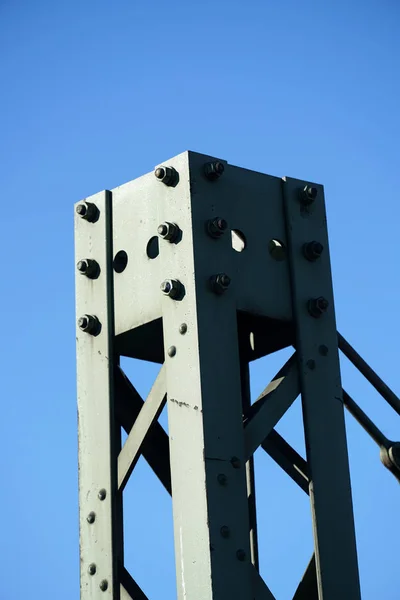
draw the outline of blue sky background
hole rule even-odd
[[[2,272],[0,301],[2,317],[0,455],[1,478],[0,511],[2,535],[0,600],[70,600],[79,598],[73,222],[73,203],[89,194],[116,186],[153,169],[154,165],[187,149],[213,154],[237,165],[279,176],[288,175],[325,184],[338,328],[398,393],[400,389],[398,358],[399,255],[400,7],[396,0],[313,2],[309,0],[189,2],[76,0],[65,2],[0,0],[1,237]],[[392,475],[380,464],[378,448],[352,419],[347,419],[363,600],[398,600],[400,585],[398,555],[400,490]],[[308,500],[265,456],[257,456],[261,571],[278,600],[289,600],[308,561],[312,547]],[[126,492],[126,563],[151,599],[176,597],[170,500],[145,463],[140,462]],[[348,390],[391,439],[400,440],[398,417],[351,366],[343,364],[343,380]],[[284,360],[283,355],[252,366],[252,389],[257,395]],[[302,450],[300,410],[296,404],[278,428],[297,449]],[[156,371],[152,365],[143,370],[132,364],[127,368],[139,390],[145,395]]]

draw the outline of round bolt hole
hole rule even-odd
[[[128,256],[126,252],[122,250],[115,255],[113,262],[113,267],[115,272],[118,273],[122,273],[125,269],[127,265],[128,261]]]
[[[232,247],[235,251],[240,252],[244,251],[247,245],[247,243],[245,235],[239,230],[233,230],[231,231],[232,243]]]
[[[155,236],[151,238],[150,239],[147,245],[146,252],[147,256],[151,259],[155,259],[159,254],[159,237]]]
[[[286,248],[285,244],[281,241],[277,239],[271,239],[268,244],[268,249],[270,254],[273,259],[277,261],[281,261],[285,260],[287,255]]]

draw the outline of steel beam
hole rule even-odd
[[[80,539],[81,551],[81,600],[94,600],[100,596],[114,600],[119,600],[118,564],[123,561],[122,509],[122,497],[117,491],[117,458],[120,447],[120,434],[114,417],[114,379],[115,363],[113,342],[114,338],[113,288],[112,269],[112,197],[110,192],[102,192],[77,205],[77,210],[93,210],[93,220],[88,220],[75,211],[75,229],[76,263],[94,261],[98,264],[100,275],[94,280],[78,270],[76,278],[76,306],[78,321],[76,336],[77,348],[77,376],[78,398]],[[90,318],[97,327],[91,331],[84,331],[90,324]]]
[[[340,597],[347,600],[360,599],[360,590],[348,460],[336,328],[323,187],[288,178],[283,180],[283,193],[290,269],[293,313],[296,329],[296,347],[300,375],[307,460],[310,472],[310,495],[313,523],[319,600],[334,600]]]

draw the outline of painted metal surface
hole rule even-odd
[[[302,202],[301,191],[306,188],[307,183],[286,177],[282,184],[285,210],[289,260],[291,271],[293,314],[296,326],[296,346],[300,376],[305,437],[310,479],[309,487],[313,525],[319,600],[333,600],[339,598],[354,600],[361,597],[360,590],[349,470],[335,318],[323,186],[312,186],[314,200],[309,203]],[[324,249],[322,256],[314,263],[304,258],[303,247],[312,240],[320,242]]]
[[[75,216],[77,318],[87,315],[77,328],[80,496],[81,600],[148,598],[123,566],[122,492],[140,455],[148,462],[167,491],[172,494],[178,600],[273,600],[273,595],[259,574],[253,455],[260,445],[310,497],[316,551],[296,592],[295,599],[316,598],[324,600],[360,598],[343,410],[344,404],[384,449],[383,463],[398,476],[399,443],[388,441],[347,394],[342,395],[323,189],[298,180],[273,177],[234,166],[205,155],[185,152],[136,180],[89,198]],[[248,362],[293,344],[296,352],[252,406],[250,400]],[[119,355],[165,363],[147,399],[143,400],[119,366]],[[307,454],[306,461],[273,428],[300,393],[302,398]],[[342,348],[397,411],[399,400],[340,337]],[[166,401],[168,408],[169,438],[157,419]],[[121,450],[121,426],[129,436]]]

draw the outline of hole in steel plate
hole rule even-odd
[[[233,230],[231,231],[232,243],[232,247],[235,251],[240,252],[241,252],[246,248],[247,242],[244,233],[239,230]]]
[[[159,239],[157,236],[153,236],[155,237],[150,238],[149,242],[148,242],[146,250],[147,256],[151,259],[155,259],[159,254]]]
[[[128,261],[128,256],[126,252],[122,250],[115,255],[113,262],[113,267],[116,273],[120,273],[124,271],[127,265]]]
[[[280,240],[276,239],[271,239],[268,244],[268,249],[270,254],[273,259],[277,261],[281,261],[285,260],[287,253],[285,244]]]

